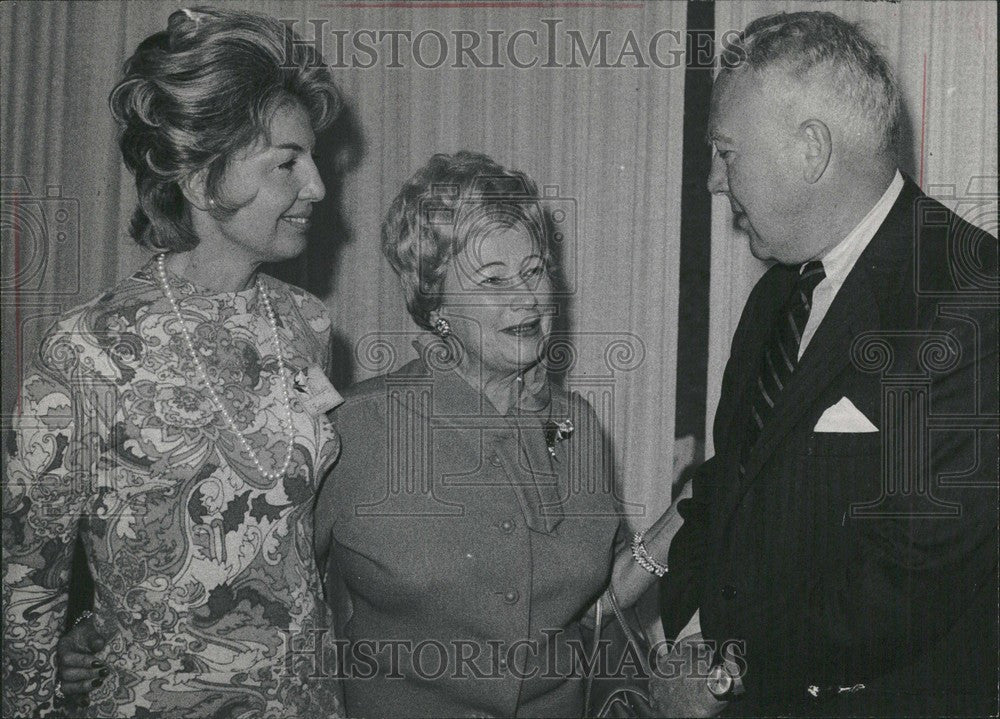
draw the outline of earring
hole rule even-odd
[[[210,210],[211,209],[215,209],[216,205],[216,202],[214,198],[209,198],[207,203]]]
[[[439,337],[444,338],[448,337],[451,333],[451,328],[449,322],[442,317],[439,317],[434,323],[434,331]]]

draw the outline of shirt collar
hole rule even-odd
[[[904,182],[901,173],[897,170],[892,181],[881,197],[866,215],[845,238],[826,254],[821,260],[827,280],[834,286],[839,287],[853,268],[856,262],[885,220],[903,188]]]

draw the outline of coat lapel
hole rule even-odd
[[[566,474],[568,469],[566,461],[553,461],[548,451],[545,440],[544,423],[550,416],[560,419],[568,417],[568,409],[560,391],[552,391],[550,400],[541,411],[518,412],[504,416],[512,431],[505,442],[498,447],[501,460],[512,487],[517,495],[526,525],[535,532],[552,533],[559,525],[564,517],[564,498],[560,490],[568,485]],[[565,453],[565,447],[556,447],[560,455]]]
[[[739,369],[735,390],[736,394],[735,408],[730,418],[730,431],[726,433],[725,447],[717,448],[717,452],[729,457],[738,458],[750,415],[751,399],[750,387],[756,382],[764,349],[764,344],[768,341],[772,326],[782,305],[789,294],[795,281],[796,273],[794,268],[784,267],[780,277],[776,280],[774,289],[750,322],[744,337],[734,344],[733,356],[731,360]],[[736,477],[738,461],[734,459],[728,468]]]

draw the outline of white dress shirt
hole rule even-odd
[[[798,355],[800,359],[831,305],[849,273],[884,221],[902,190],[904,182],[901,173],[897,170],[892,181],[882,196],[867,214],[844,239],[829,251],[821,260],[826,276],[816,287],[813,293],[811,310],[800,341]]]

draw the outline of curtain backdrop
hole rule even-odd
[[[505,58],[503,68],[454,68],[454,30],[502,31],[504,44],[516,30],[535,31],[541,40],[551,26],[559,33],[564,66],[568,31],[577,31],[589,47],[606,31],[611,64],[631,29],[642,47],[661,29],[684,33],[685,5],[672,3],[523,7],[373,7],[375,3],[245,2],[239,6],[301,21],[295,29],[310,38],[321,19],[328,62],[336,62],[333,31],[438,30],[452,43],[452,56],[438,69],[420,67],[402,44],[400,67],[393,67],[384,41],[374,67],[333,70],[349,106],[334,135],[320,140],[319,149],[339,159],[321,168],[328,186],[305,258],[278,269],[279,273],[318,294],[329,308],[339,341],[337,383],[362,379],[407,361],[412,327],[395,280],[377,248],[381,214],[403,180],[435,152],[475,149],[526,172],[558,198],[570,216],[564,254],[570,288],[569,312],[560,325],[572,333],[575,358],[569,380],[588,396],[609,427],[628,499],[646,510],[633,523],[645,527],[668,505],[673,455],[683,68],[595,67],[596,59],[577,67],[517,69]],[[180,2],[21,3],[0,6],[0,63],[2,67],[3,281],[3,410],[15,404],[17,376],[53,317],[127,276],[149,256],[124,235],[135,197],[131,179],[122,167],[106,99],[125,58],[142,38],[164,26]],[[436,38],[429,38],[422,49],[428,63],[436,61]],[[524,36],[518,46],[521,60],[530,55]],[[664,62],[672,44],[661,42]]]
[[[894,4],[838,0],[829,2],[783,2],[765,1],[716,3],[716,38],[719,43],[725,32],[742,30],[752,19],[775,12],[820,9],[830,11],[862,25],[880,46],[896,72],[904,96],[907,114],[899,166],[921,184],[922,189],[971,221],[997,234],[997,8],[993,2],[909,2]],[[715,197],[713,203],[707,411],[706,456],[713,454],[711,429],[731,340],[748,294],[766,266],[751,256],[745,235],[733,226],[731,208],[724,198]]]

